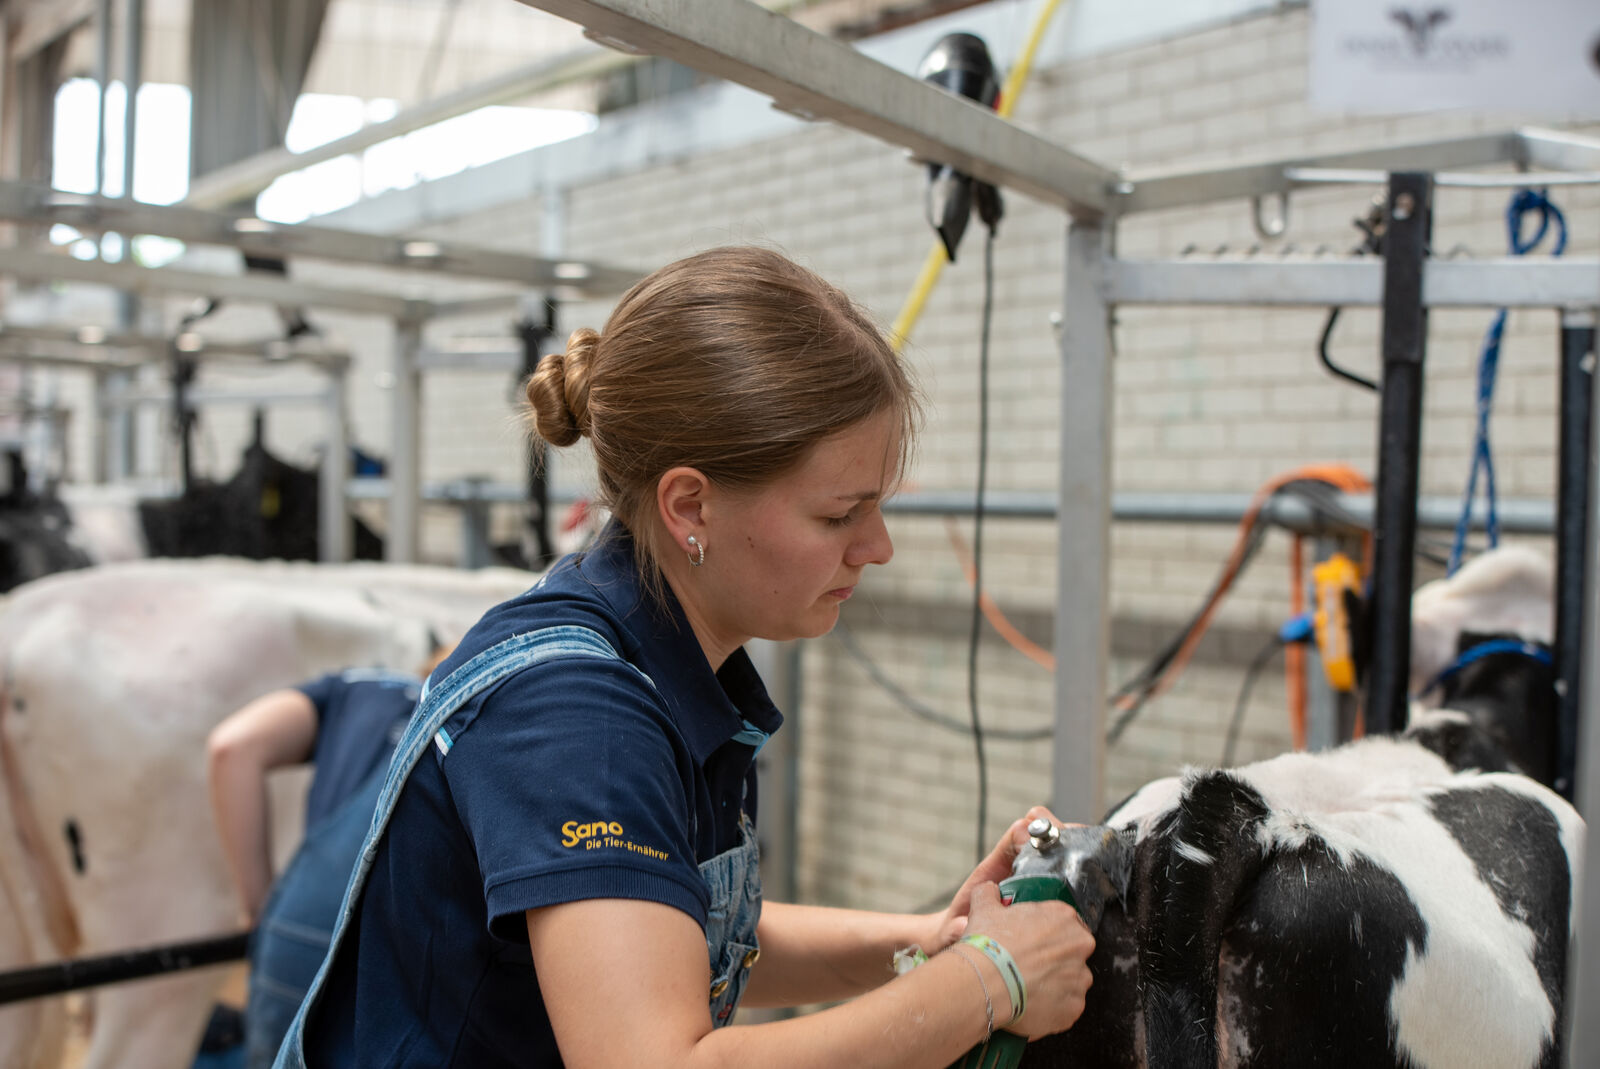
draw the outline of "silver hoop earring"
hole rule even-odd
[[[689,556],[689,562],[691,566],[698,567],[702,566],[705,561],[705,547],[693,534],[687,537],[688,543],[698,554]]]

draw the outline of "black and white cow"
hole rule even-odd
[[[1091,964],[1096,979],[1083,1016],[1072,1031],[1030,1045],[1023,1065],[1032,1068],[1394,1067],[1408,1069],[1558,1069],[1562,1064],[1566,954],[1574,926],[1573,874],[1579,869],[1585,824],[1570,804],[1523,772],[1545,772],[1553,705],[1548,665],[1514,653],[1482,658],[1447,679],[1444,710],[1415,710],[1406,737],[1366,739],[1322,754],[1290,754],[1234,770],[1196,770],[1146,786],[1107,818],[1120,846],[1097,854],[1122,898],[1105,910]],[[1458,574],[1464,584],[1481,584],[1487,569],[1524,579],[1523,561],[1499,558]],[[1498,632],[1507,621],[1484,611],[1471,622]]]

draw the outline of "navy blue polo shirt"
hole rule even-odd
[[[312,757],[315,773],[306,797],[305,827],[312,827],[352,795],[380,765],[386,766],[420,696],[421,681],[414,676],[380,669],[353,669],[325,675],[295,688],[312,702],[319,723]]]
[[[613,523],[589,554],[564,558],[526,594],[491,609],[433,675],[438,680],[483,650],[513,635],[560,624],[594,629],[649,680],[618,661],[577,657],[552,660],[514,673],[458,710],[444,725],[451,745],[424,754],[401,793],[346,937],[305,1030],[308,1066],[461,1067],[561,1065],[531,962],[524,916],[527,909],[589,898],[625,898],[664,902],[705,923],[708,895],[697,866],[740,843],[740,814],[756,817],[754,746],[734,739],[746,722],[770,734],[782,720],[742,649],[714,674],[671,591],[663,607],[643,593],[628,532]]]

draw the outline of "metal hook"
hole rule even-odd
[[[1252,216],[1255,229],[1262,238],[1271,240],[1282,235],[1287,231],[1289,196],[1287,190],[1278,194],[1279,209],[1277,218],[1269,223],[1263,217],[1263,196],[1258,194],[1252,198]]]

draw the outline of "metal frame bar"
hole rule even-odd
[[[391,398],[392,424],[392,444],[390,462],[389,528],[385,546],[385,560],[398,563],[415,562],[418,552],[420,497],[420,429],[418,420],[421,372],[417,362],[421,347],[420,324],[412,323],[399,325],[395,341],[394,382]]]
[[[208,211],[181,205],[167,206],[63,192],[33,183],[0,180],[0,218],[25,223],[68,225],[82,231],[157,235],[191,243],[227,246],[254,255],[301,257],[415,272],[445,272],[456,276],[507,281],[534,288],[567,287],[588,295],[620,293],[643,276],[635,270],[593,262],[529,256],[420,237],[368,233],[306,224],[278,224],[247,215]]]
[[[1366,728],[1372,734],[1393,734],[1406,720],[1411,633],[1411,605],[1415,568],[1416,500],[1418,487],[1428,308],[1423,302],[1423,270],[1431,234],[1433,192],[1430,174],[1404,171],[1392,175],[1387,195],[1389,224],[1386,235],[1382,339],[1383,372],[1374,491],[1376,505],[1370,607],[1370,658],[1366,683]]]
[[[28,4],[12,4],[13,8],[20,6],[23,10],[6,12],[12,27],[8,49],[10,62],[20,62],[30,58],[62,37],[72,32],[95,16],[96,0],[36,0]]]
[[[1581,717],[1584,593],[1587,588],[1586,555],[1591,534],[1588,469],[1593,437],[1593,363],[1596,351],[1596,316],[1593,310],[1565,313],[1561,316],[1557,483],[1556,594],[1554,644],[1557,703],[1557,765],[1554,788],[1565,797],[1572,799]]]
[[[144,365],[145,361],[100,358],[56,352],[45,352],[17,346],[0,337],[0,363],[14,362],[40,366],[79,370],[94,373],[113,371],[133,371]]]
[[[97,327],[62,328],[0,322],[0,345],[12,339],[45,344],[70,346],[88,352],[125,352],[131,349],[134,354],[121,363],[125,366],[164,361],[170,354],[175,339],[167,336],[117,331],[106,332]],[[258,340],[212,340],[196,333],[194,337],[199,348],[184,351],[186,357],[202,361],[230,358],[240,358],[277,363],[301,362],[324,368],[344,366],[351,361],[350,353],[310,347],[304,342],[273,338]],[[107,361],[84,359],[76,362],[91,366],[116,366]]]
[[[353,544],[352,523],[346,496],[350,465],[349,430],[346,414],[348,387],[347,367],[341,367],[329,375],[324,414],[327,431],[327,444],[323,455],[319,483],[319,556],[323,562],[342,562],[350,559]]]
[[[1600,139],[1539,128],[1527,128],[1518,131],[1520,155],[1513,161],[1523,166],[1564,171],[1600,171]]]
[[[639,62],[639,56],[607,50],[583,43],[564,53],[536,60],[404,109],[390,119],[368,125],[354,133],[297,154],[278,147],[199,176],[192,184],[184,202],[194,208],[217,208],[256,196],[280,176],[329,160],[361,151],[385,141],[487,106],[514,102],[580,81],[596,79]],[[789,12],[811,5],[818,0],[772,0],[763,6],[776,12]]]
[[[430,302],[365,291],[334,288],[260,275],[220,275],[165,267],[147,268],[128,262],[81,261],[65,255],[0,246],[0,274],[40,281],[70,281],[97,284],[146,295],[176,293],[291,306],[312,306],[380,316],[402,321],[429,319],[433,308]]]
[[[487,106],[513,102],[540,92],[600,76],[638,61],[636,57],[626,56],[596,47],[581,45],[569,52],[521,65],[484,80],[401,110],[389,120],[370,124],[354,133],[299,153],[280,148],[267,151],[199,176],[191,185],[184,203],[194,208],[217,208],[256,196],[282,175],[345,155],[360,152],[379,143]]]
[[[1574,1067],[1592,1066],[1600,1056],[1600,1014],[1582,1011],[1600,995],[1600,939],[1596,935],[1596,918],[1600,918],[1600,840],[1593,828],[1600,815],[1600,577],[1600,544],[1591,536],[1585,546],[1580,683],[1581,722],[1578,726],[1578,751],[1574,800],[1580,812],[1588,814],[1588,828],[1583,846],[1582,870],[1575,882],[1572,916],[1585,918],[1585,925],[1574,940],[1574,951],[1568,962],[1565,1018],[1570,1040],[1566,1046],[1567,1065]],[[1586,519],[1591,532],[1600,531],[1600,433],[1591,433],[1587,455],[1588,505]],[[1591,412],[1600,410],[1600,375],[1590,374]],[[1600,309],[1600,292],[1596,293],[1596,307]]]
[[[321,387],[259,390],[192,388],[186,391],[184,399],[187,405],[224,405],[305,404],[326,405],[329,399],[329,389]],[[131,387],[108,388],[103,393],[104,403],[113,408],[122,406],[171,405],[173,400],[171,387],[163,385],[140,385]]]
[[[1109,260],[1105,268],[1107,302],[1124,305],[1147,305],[1376,306],[1382,303],[1384,264],[1379,258],[1264,257],[1244,260]],[[1600,278],[1600,256],[1547,259],[1497,258],[1473,261],[1430,259],[1424,264],[1422,302],[1433,307],[1587,308],[1593,304],[1596,280]]]
[[[1200,205],[1220,200],[1283,195],[1322,183],[1295,177],[1295,172],[1326,170],[1362,170],[1388,172],[1404,170],[1437,172],[1506,163],[1552,170],[1600,172],[1600,140],[1535,128],[1522,129],[1426,142],[1405,143],[1347,152],[1288,158],[1265,159],[1253,163],[1201,169],[1165,168],[1128,172],[1117,188],[1113,210],[1120,215]]]
[[[1032,134],[955,95],[903,73],[746,0],[520,0],[585,26],[589,31],[636,50],[663,56],[770,96],[778,108],[809,118],[833,120],[909,150],[919,158],[950,164],[978,178],[1060,206],[1078,218],[1095,219],[1109,207],[1116,172]]]
[[[1054,701],[1057,730],[1052,741],[1052,802],[1057,813],[1069,820],[1096,822],[1103,814],[1105,774],[1105,702],[1109,663],[1109,570],[1112,505],[1110,460],[1112,449],[1112,406],[1105,402],[1114,386],[1109,307],[1104,302],[1100,283],[1109,237],[1103,226],[1074,220],[1066,229],[1063,329],[1060,344],[1063,384],[1060,419],[1060,508],[1058,516],[1058,582],[1054,648],[1057,668]]]

